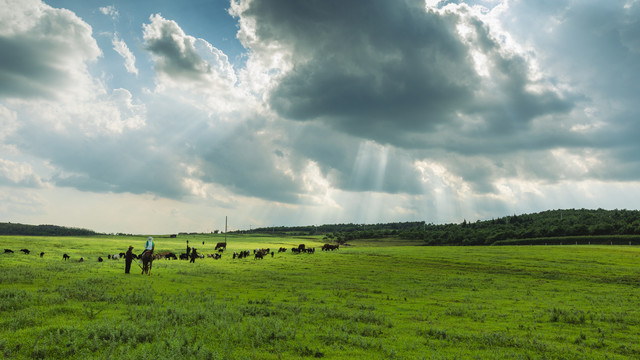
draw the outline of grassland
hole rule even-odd
[[[97,263],[97,257],[125,250],[130,244],[140,250],[145,237],[49,238],[47,237],[0,237],[1,248],[14,249],[15,254],[0,254],[0,358],[114,359],[298,359],[303,358],[354,359],[640,359],[640,314],[638,304],[640,292],[640,248],[633,246],[580,246],[428,247],[408,243],[398,247],[379,241],[361,241],[333,252],[294,255],[289,251],[260,260],[231,258],[231,251],[267,247],[320,246],[320,238],[306,238],[257,236],[228,238],[228,249],[221,260],[200,259],[195,262],[161,260],[154,262],[151,276],[143,276],[135,264],[130,275],[124,275],[124,260]],[[184,251],[187,240],[202,253],[212,252],[218,238],[193,236],[174,239],[156,238],[156,250]],[[33,251],[29,256],[16,251],[23,247]],[[70,254],[71,261],[62,262],[62,253]]]

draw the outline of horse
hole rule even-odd
[[[152,267],[153,257],[153,252],[151,251],[147,251],[139,257],[142,261],[143,265],[142,270],[142,274],[145,274],[150,275],[150,271]]]

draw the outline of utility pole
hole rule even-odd
[[[227,216],[225,216],[225,245],[227,241]]]

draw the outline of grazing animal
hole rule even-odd
[[[119,260],[121,256],[118,254],[114,254],[109,257],[113,260]]]
[[[4,253],[14,253],[12,250],[8,249],[4,249]]]
[[[155,256],[155,260],[162,259],[177,259],[177,256],[173,253],[168,251],[164,251],[166,252],[159,253]]]
[[[169,251],[161,251],[163,252],[158,252],[158,253],[154,255],[154,260],[157,260],[165,258],[171,254],[173,254]]]
[[[63,260],[65,261],[69,259],[70,257],[69,255],[65,253],[64,255],[63,253]]]
[[[43,252],[41,252],[40,255],[41,259],[43,257],[45,253]]]
[[[77,261],[79,262],[83,262],[84,261],[84,257],[82,257]]]
[[[227,243],[225,242],[218,242],[216,245],[214,250],[217,250],[221,248],[224,250],[226,249]]]
[[[98,262],[103,262],[103,258],[102,257],[98,257]]]
[[[150,275],[151,267],[152,269],[153,255],[153,251],[145,251],[140,257],[142,261],[143,265],[142,270],[142,274],[145,274]]]
[[[339,249],[339,243],[338,245],[334,245],[326,243],[326,244],[323,245],[321,249],[323,251],[327,251],[331,250],[331,251]]]
[[[292,253],[297,254],[301,253],[300,252],[300,251],[299,249],[294,247],[294,248],[291,249]]]
[[[183,254],[180,254],[179,259],[182,260],[187,260],[189,259],[189,255],[185,253],[181,253]]]
[[[20,251],[24,253],[24,254],[28,254],[31,252],[27,249],[21,249]]]
[[[300,252],[304,251],[306,247],[305,244],[300,244],[299,243],[298,250],[300,250]]]
[[[248,250],[244,250],[237,253],[237,258],[240,259],[245,258],[249,256],[250,256],[251,252]]]
[[[254,256],[254,259],[263,259],[263,253],[261,252],[256,252]]]
[[[282,252],[286,252],[287,249],[283,247],[280,247],[278,251],[279,253]]]

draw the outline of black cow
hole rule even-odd
[[[98,257],[98,262],[103,262],[103,258],[102,257]]]
[[[69,255],[65,253],[64,255],[63,253],[63,260],[65,261],[69,259],[70,257]]]
[[[28,254],[31,252],[27,249],[21,249],[20,251],[24,253],[24,254]]]
[[[43,257],[45,253],[43,252],[41,252],[40,255],[41,259]]]
[[[15,252],[9,249],[4,249],[4,253],[13,253]]]

